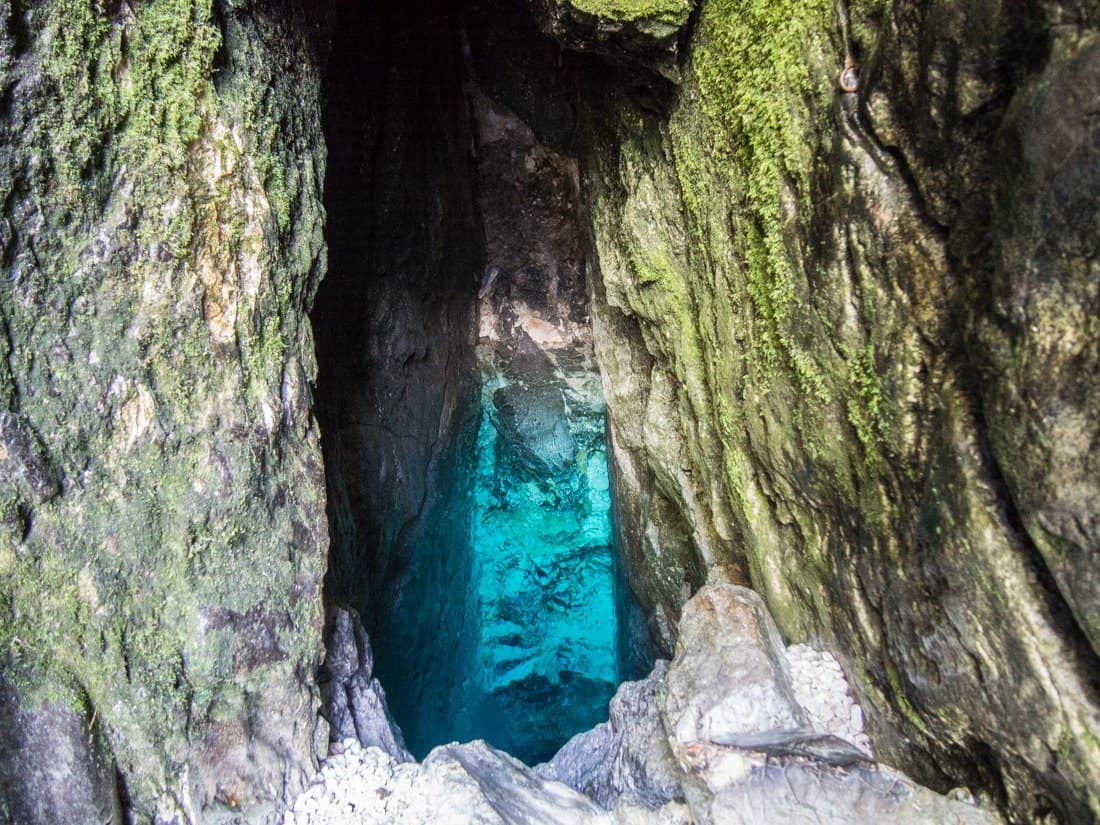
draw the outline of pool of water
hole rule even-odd
[[[564,392],[564,416],[546,410],[528,431],[506,419],[510,404],[530,402],[533,390],[496,380],[484,387],[478,438],[472,531],[479,623],[473,698],[463,713],[468,738],[482,738],[531,764],[549,758],[569,737],[606,719],[608,702],[618,682],[617,636],[610,498],[603,406],[597,393]]]
[[[589,364],[563,369],[539,354],[515,359],[487,377],[482,387],[476,435],[468,452],[468,472],[457,472],[462,496],[445,511],[453,515],[443,522],[463,535],[436,535],[421,549],[396,611],[407,615],[389,642],[378,638],[380,674],[411,750],[419,758],[441,742],[483,739],[531,765],[547,759],[573,735],[606,720],[608,703],[620,680],[618,591],[613,546],[604,407],[596,371]],[[411,673],[406,663],[414,659],[433,662],[427,672]],[[453,518],[454,508],[465,502],[465,518]]]

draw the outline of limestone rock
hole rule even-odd
[[[611,817],[592,802],[562,784],[538,779],[527,767],[482,742],[438,747],[421,763],[400,763],[377,748],[363,749],[352,739],[341,754],[328,760],[314,784],[295,803],[282,822],[286,825],[326,825],[337,821],[351,825],[419,825],[428,822],[455,825],[612,825]]]
[[[643,804],[634,801],[628,796],[622,796],[616,804],[614,810],[615,821],[621,825],[694,825],[694,820],[687,805],[680,802],[668,802],[656,811]]]
[[[694,4],[692,0],[533,0],[532,6],[541,28],[567,48],[594,52],[624,63],[642,65],[672,80],[679,79],[678,57],[678,39],[691,14]]]
[[[706,741],[750,745],[759,735],[805,730],[809,723],[790,686],[784,649],[775,625],[759,596],[746,588],[725,584],[705,586],[685,607],[679,627],[676,655],[670,666],[660,701],[661,714],[680,765],[686,768],[685,755],[695,743]]]
[[[327,581],[333,601],[356,609],[372,632],[377,671],[387,673],[388,701],[409,742],[416,742],[416,720],[423,715],[425,728],[438,729],[459,714],[452,685],[463,683],[476,641],[465,612],[449,596],[467,591],[471,574],[468,554],[440,551],[471,530],[466,481],[469,451],[476,434],[478,377],[474,359],[476,275],[484,271],[485,258],[476,205],[476,183],[470,155],[474,132],[463,100],[460,42],[463,30],[449,17],[437,20],[431,4],[343,3],[309,5],[310,10],[330,9],[332,43],[325,80],[329,175],[325,192],[330,266],[316,298],[319,377],[315,392],[317,417],[322,430],[328,511],[332,540]],[[423,684],[423,692],[393,689],[390,685]]]
[[[1076,42],[1059,43],[1046,68],[1012,101],[1000,139],[1006,167],[994,193],[995,237],[990,316],[979,323],[977,334],[983,345],[985,373],[992,379],[982,383],[993,449],[1025,528],[1095,652],[1100,655],[1100,473],[1097,469],[1096,446],[1100,440],[1100,366],[1100,319],[1095,309],[1100,292],[1100,269],[1096,246],[1100,183],[1100,125],[1087,112],[1100,94],[1100,34],[1095,29]]]
[[[580,116],[581,174],[593,228],[593,306],[596,352],[604,374],[627,573],[649,616],[677,616],[689,594],[718,566],[761,594],[785,636],[841,650],[878,755],[923,782],[981,786],[1018,820],[1090,821],[1100,816],[1100,706],[1095,689],[1096,533],[1096,120],[1082,100],[1096,98],[1096,5],[1066,0],[1027,6],[981,0],[948,3],[706,2],[700,5],[685,46],[690,56],[678,92],[655,100],[586,78]],[[836,80],[848,54],[862,63],[858,94],[842,93]]]
[[[609,721],[573,738],[561,748],[551,761],[536,768],[540,776],[558,780],[583,793],[605,808],[612,808],[620,796],[628,796],[633,804],[655,809],[681,796],[678,769],[669,747],[656,700],[658,690],[668,672],[668,663],[660,661],[645,680],[621,685],[610,703]]]
[[[785,651],[792,686],[796,700],[806,712],[810,728],[816,732],[829,734],[851,743],[868,754],[872,753],[870,741],[864,731],[864,723],[862,711],[849,694],[849,688],[840,665],[828,651],[816,650],[808,645],[791,645]]]
[[[876,825],[887,822],[902,825],[994,825],[999,821],[986,810],[930,792],[887,770],[879,768],[835,768],[800,761],[780,760],[757,768],[747,779],[722,791],[694,810],[696,825]]]
[[[481,742],[436,747],[421,764],[405,762],[375,746],[364,749],[356,739],[338,743],[311,787],[296,800],[285,821],[297,825],[328,822],[369,823],[467,822],[524,825],[579,823],[635,825],[722,825],[741,822],[782,823],[818,822],[859,825],[893,822],[927,825],[996,825],[998,818],[968,802],[941,796],[872,761],[866,753],[835,736],[795,729],[803,714],[791,696],[784,651],[762,601],[752,592],[725,582],[707,585],[687,603],[683,615],[678,653],[671,665],[660,661],[646,680],[622,685],[611,704],[609,721],[569,741],[550,762],[532,769]],[[332,673],[349,672],[339,663],[355,656],[369,661],[369,648],[363,638],[358,652],[332,657]],[[348,642],[337,637],[331,649],[340,651]]]
[[[560,473],[575,462],[576,449],[565,418],[566,410],[561,390],[549,381],[540,381],[537,376],[528,374],[521,383],[510,383],[495,391],[493,398],[494,415],[492,420],[502,434],[502,442],[515,452],[517,460],[523,463],[533,477],[547,477]]]
[[[206,821],[224,815],[257,818],[297,791],[314,768],[319,700],[313,680],[321,643],[321,584],[328,544],[319,436],[307,399],[314,347],[306,313],[324,267],[321,192],[324,171],[318,31],[300,3],[282,0],[246,9],[234,2],[0,3],[0,87],[6,103],[0,122],[0,265],[0,604],[0,668],[23,709],[41,705],[72,780],[47,793],[37,781],[8,791],[9,809],[24,812],[72,791],[74,807],[88,801],[88,778],[102,775],[98,758],[76,738],[77,721],[92,718],[114,763],[109,788],[121,787],[136,821]],[[21,775],[19,733],[0,747],[0,773]],[[38,764],[39,777],[59,775]],[[57,822],[70,815],[59,802]]]
[[[769,613],[756,593],[728,583],[708,584],[684,606],[675,656],[660,694],[661,716],[682,775],[683,789],[695,822],[699,825],[734,823],[833,822],[838,823],[921,822],[994,823],[997,818],[972,806],[942,797],[875,765],[869,756],[851,744],[833,736],[809,733],[807,714],[794,698],[785,652]]]
[[[369,638],[356,613],[350,609],[331,608],[327,617],[324,635],[326,657],[317,677],[322,699],[322,711],[330,727],[329,737],[330,745],[355,738],[364,748],[377,747],[399,762],[412,761],[399,729],[390,715],[382,686],[373,674],[373,658]]]

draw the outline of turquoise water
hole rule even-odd
[[[596,396],[574,397],[552,446],[551,461],[516,448],[508,428],[493,424],[499,413],[492,397],[503,385],[498,381],[485,386],[478,435],[472,531],[480,622],[472,700],[465,709],[466,738],[482,738],[531,764],[549,758],[570,736],[607,719],[607,704],[619,680],[616,639],[618,633],[611,531],[611,505],[602,401]]]
[[[411,750],[419,759],[437,744],[481,738],[531,765],[547,759],[570,737],[607,719],[607,705],[621,678],[618,650],[619,627],[604,408],[595,371],[570,371],[566,377],[541,361],[528,361],[488,379],[482,389],[477,433],[457,474],[455,502],[440,511],[444,519],[420,548],[387,624],[391,631],[375,637],[380,675]]]

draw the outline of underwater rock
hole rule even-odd
[[[523,336],[518,343],[503,337],[484,349],[491,358],[483,367],[489,376],[483,392],[483,418],[478,434],[471,545],[477,557],[478,670],[472,683],[478,696],[468,696],[460,716],[469,723],[461,729],[463,738],[484,738],[533,764],[549,758],[569,737],[601,720],[618,681],[618,620],[603,405],[593,364],[574,350],[543,353]],[[502,396],[515,402],[514,416],[502,414]]]
[[[566,411],[560,388],[548,383],[508,384],[494,391],[492,402],[496,414],[491,418],[500,433],[502,447],[512,452],[534,478],[558,474],[569,468],[575,460],[576,449],[566,419]]]

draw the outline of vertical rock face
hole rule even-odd
[[[43,811],[32,795],[44,740],[70,756],[75,777],[103,777],[142,821],[197,821],[219,808],[254,813],[298,788],[312,769],[317,697],[312,678],[320,647],[320,588],[327,540],[320,449],[309,396],[315,361],[306,312],[323,269],[321,186],[325,159],[321,138],[315,24],[293,0],[242,9],[239,3],[181,0],[113,4],[47,0],[0,5],[0,191],[5,207],[0,232],[0,663],[6,684],[0,724],[10,732],[0,750],[0,819],[58,822],[64,811]]]
[[[376,665],[398,720],[412,719],[422,710],[434,720],[451,719],[458,711],[449,701],[464,680],[474,638],[462,602],[470,575],[466,468],[476,430],[475,298],[484,260],[484,240],[477,218],[471,158],[472,131],[464,93],[460,30],[447,3],[422,0],[403,4],[337,3],[332,58],[328,67],[326,132],[331,160],[326,197],[331,264],[314,313],[319,357],[318,414],[323,430],[333,548],[325,588],[330,601],[356,607],[375,640]]]
[[[550,277],[575,285],[584,248],[608,406],[624,559],[660,645],[692,663],[691,635],[673,632],[684,601],[711,577],[752,584],[790,641],[815,640],[844,651],[879,753],[936,786],[981,785],[1018,822],[1099,818],[1097,415],[1100,399],[1097,238],[1100,38],[1094,2],[905,1],[840,4],[819,0],[661,0],[535,0],[534,17],[583,61],[510,35],[516,8],[503,0],[472,8],[474,49],[444,2],[334,5],[341,18],[326,94],[334,149],[330,234],[337,266],[318,308],[331,523],[336,533],[327,595],[389,622],[392,660],[444,691],[470,638],[442,600],[411,603],[408,593],[464,591],[470,572],[461,557],[437,552],[417,572],[429,585],[404,588],[413,552],[467,529],[455,459],[472,445],[476,284],[490,246],[519,226],[538,249],[537,221],[480,221],[466,75],[474,65],[482,90],[509,103],[546,145],[580,152],[580,182],[592,233]],[[317,689],[326,526],[322,468],[309,388],[316,377],[308,312],[324,266],[319,12],[301,0],[156,0],[0,2],[0,671],[0,821],[78,821],[129,807],[139,820],[194,821],[238,814],[255,819],[302,784],[318,745]],[[378,710],[372,670],[348,659],[349,716]],[[58,783],[40,761],[52,742],[74,785],[64,813],[43,803]],[[706,815],[727,820],[758,803],[744,784]],[[404,645],[437,625],[454,646]],[[440,757],[439,770],[482,775],[453,752]],[[564,318],[575,311],[566,288],[546,308]],[[859,74],[854,93],[837,89],[844,63]],[[695,750],[686,726],[681,769],[693,768]],[[780,782],[764,757],[760,788]],[[533,322],[531,338],[562,332]]]
[[[937,3],[835,4],[707,1],[688,32],[682,84],[642,97],[629,76],[592,73],[581,86],[582,175],[595,243],[590,269],[597,353],[605,379],[627,560],[634,587],[655,617],[673,617],[711,568],[759,590],[789,640],[819,639],[845,652],[880,754],[941,788],[960,783],[984,786],[1017,820],[1085,821],[1100,814],[1095,610],[1098,374],[1097,279],[1097,18],[1089,4]],[[857,93],[842,93],[836,80],[847,59],[861,65]],[[614,20],[616,3],[597,13]]]

